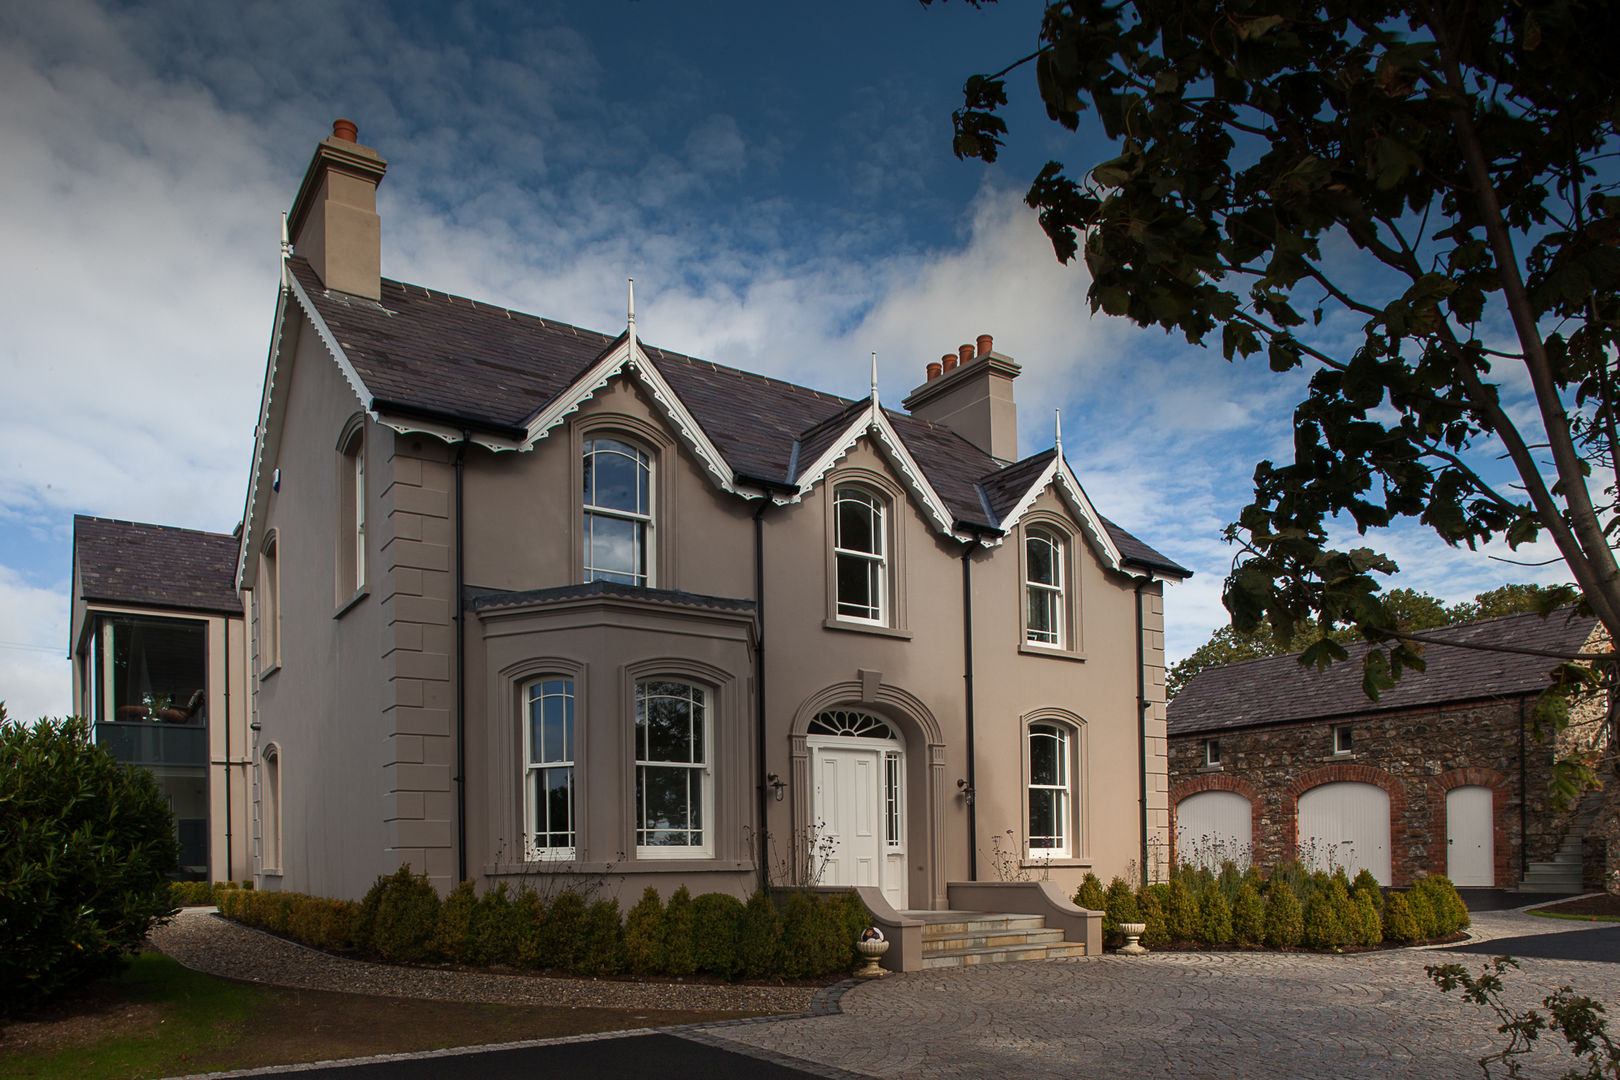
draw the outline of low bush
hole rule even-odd
[[[1347,941],[1345,931],[1340,922],[1330,891],[1325,889],[1317,889],[1303,908],[1301,944],[1313,949],[1336,949]]]
[[[1268,888],[1265,916],[1264,945],[1277,949],[1291,949],[1299,946],[1304,934],[1303,912],[1298,898],[1286,879],[1274,875]]]
[[[544,908],[544,915],[539,927],[539,946],[537,966],[562,971],[571,971],[584,962],[583,951],[585,946],[588,905],[582,896],[575,892],[565,891],[552,897]]]
[[[1115,876],[1111,881],[1105,894],[1104,913],[1102,927],[1106,943],[1117,945],[1123,943],[1123,936],[1118,927],[1123,923],[1135,923],[1141,921],[1140,912],[1134,892],[1123,878]]]
[[[1180,942],[1194,942],[1202,939],[1202,921],[1198,898],[1192,891],[1192,885],[1201,883],[1197,874],[1183,874],[1172,878],[1167,887],[1164,906],[1166,930],[1170,940]]]
[[[1223,945],[1231,943],[1234,938],[1234,931],[1231,906],[1218,880],[1211,880],[1205,887],[1199,899],[1199,905],[1202,918],[1200,940],[1210,945]]]
[[[1239,886],[1232,907],[1232,923],[1234,940],[1241,945],[1261,945],[1265,937],[1265,904],[1253,882],[1245,880]]]
[[[1369,946],[1380,944],[1383,939],[1380,913],[1371,896],[1364,890],[1357,888],[1354,893],[1359,921],[1359,934],[1356,940],[1358,944]]]
[[[536,951],[532,938],[536,929],[532,919],[526,918],[524,890],[514,896],[505,882],[501,882],[493,889],[488,891],[473,904],[468,914],[466,954],[472,964],[481,965],[536,966]],[[452,959],[451,954],[440,951],[441,959]]]
[[[1168,892],[1168,886],[1161,884],[1152,884],[1143,888],[1137,897],[1137,904],[1140,915],[1139,922],[1146,926],[1139,943],[1148,947],[1158,947],[1169,943],[1170,937],[1166,924],[1165,907],[1165,899]]]
[[[1401,943],[1409,943],[1421,939],[1421,930],[1407,896],[1403,894],[1393,894],[1388,899],[1384,907],[1382,932],[1384,939]]]
[[[739,963],[738,945],[740,924],[745,910],[743,903],[729,894],[707,893],[694,898],[691,907],[691,934],[693,961],[698,972],[728,979],[734,976]]]
[[[432,951],[439,957],[451,963],[466,964],[473,963],[472,930],[472,917],[478,902],[473,884],[469,881],[459,884],[444,900],[440,907],[432,940]]]
[[[1106,910],[1106,895],[1102,884],[1095,874],[1091,872],[1087,872],[1080,886],[1072,899],[1075,904],[1083,909],[1101,911]]]
[[[644,891],[642,898],[631,909],[627,916],[624,931],[624,969],[635,975],[648,975],[665,970],[664,929],[664,905],[657,889],[649,885]]]
[[[664,936],[665,972],[682,977],[696,972],[696,959],[694,953],[692,897],[686,886],[682,885],[672,895],[666,907],[664,917]]]
[[[441,900],[426,875],[413,875],[408,862],[392,875],[380,876],[361,902],[353,933],[356,946],[390,963],[420,963],[432,958],[431,940],[436,927]],[[284,925],[271,928],[280,933],[288,932]]]
[[[742,976],[746,978],[765,978],[777,971],[776,962],[782,930],[780,912],[769,891],[760,888],[753,893],[746,905],[739,926],[738,959]]]
[[[1427,891],[1414,887],[1404,894],[1418,929],[1418,939],[1428,939],[1439,936],[1439,917]]]
[[[623,928],[617,900],[598,900],[589,905],[583,923],[582,946],[570,971],[582,975],[614,975],[623,969]]]

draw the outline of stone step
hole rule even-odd
[[[949,916],[945,918],[931,918],[925,921],[922,933],[923,941],[969,933],[992,933],[1012,931],[1041,929],[1045,927],[1044,916],[1009,913],[985,913],[949,912],[929,914]]]
[[[982,964],[1052,959],[1085,956],[1084,945],[1076,943],[1062,944],[971,948],[930,954],[925,952],[922,963],[924,968],[934,968],[968,966]]]
[[[1001,948],[1061,944],[1065,943],[1062,931],[1045,927],[1031,929],[972,931],[954,934],[925,937],[923,941],[923,956],[947,952],[957,952],[980,948]]]

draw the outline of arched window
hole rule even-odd
[[[349,430],[339,446],[339,516],[337,563],[337,602],[342,605],[366,584],[366,532],[367,528],[366,445],[363,418]]]
[[[886,503],[864,487],[842,486],[835,491],[834,514],[835,611],[838,617],[879,624],[887,624],[886,598],[888,571],[888,547],[886,531]]]
[[[259,667],[261,674],[268,673],[278,667],[280,662],[279,584],[278,535],[272,532],[265,542],[260,558],[258,587],[254,600],[258,623]]]
[[[538,858],[574,858],[576,843],[575,749],[574,732],[574,682],[563,677],[544,677],[525,685],[524,761],[525,827],[529,855]]]
[[[1030,856],[1038,858],[1067,858],[1073,851],[1073,788],[1070,732],[1065,726],[1041,721],[1028,727],[1028,831]]]
[[[590,437],[583,441],[583,523],[584,581],[611,581],[634,586],[650,586],[649,549],[654,522],[652,511],[652,470],[649,455],[631,444],[610,437]]]
[[[261,761],[260,829],[261,833],[261,871],[265,873],[280,874],[282,869],[281,811],[281,776],[279,747],[272,743],[264,750]]]
[[[710,696],[707,690],[684,682],[652,679],[637,682],[635,707],[636,789],[635,825],[638,856],[708,855],[712,850],[711,820],[713,803]]]
[[[1034,644],[1061,648],[1065,644],[1063,543],[1057,535],[1047,529],[1031,529],[1026,534],[1025,544],[1026,640]]]

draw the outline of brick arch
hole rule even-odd
[[[1515,883],[1507,821],[1513,793],[1510,783],[1504,775],[1492,769],[1469,767],[1449,770],[1431,778],[1429,868],[1431,874],[1445,874],[1448,862],[1447,846],[1446,794],[1454,788],[1466,786],[1482,786],[1492,791],[1493,834],[1493,874],[1497,888],[1512,888]]]
[[[1193,795],[1213,791],[1226,791],[1239,794],[1246,798],[1250,806],[1251,860],[1257,864],[1261,862],[1258,850],[1262,841],[1259,817],[1260,792],[1252,783],[1243,778],[1214,773],[1193,777],[1177,785],[1170,792],[1169,820],[1172,858],[1179,859],[1179,841],[1177,808],[1180,802]]]
[[[1390,819],[1391,885],[1409,884],[1410,874],[1403,874],[1403,861],[1400,854],[1408,844],[1408,830],[1405,821],[1407,799],[1404,784],[1393,774],[1368,765],[1345,763],[1336,763],[1308,770],[1291,782],[1282,793],[1285,850],[1292,856],[1298,857],[1298,800],[1305,792],[1328,783],[1341,782],[1369,783],[1384,790],[1390,798]]]

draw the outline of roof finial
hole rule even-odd
[[[875,350],[871,354],[871,378],[870,382],[871,396],[875,404],[878,397],[878,377],[877,354]]]
[[[635,330],[634,280],[632,276],[628,279],[628,331],[633,339]]]
[[[1054,444],[1056,453],[1059,458],[1063,457],[1062,433],[1061,422],[1061,409],[1054,409],[1055,415],[1055,433]]]
[[[292,244],[290,238],[287,213],[284,210],[281,215],[281,239],[280,246],[283,260],[292,254]]]

